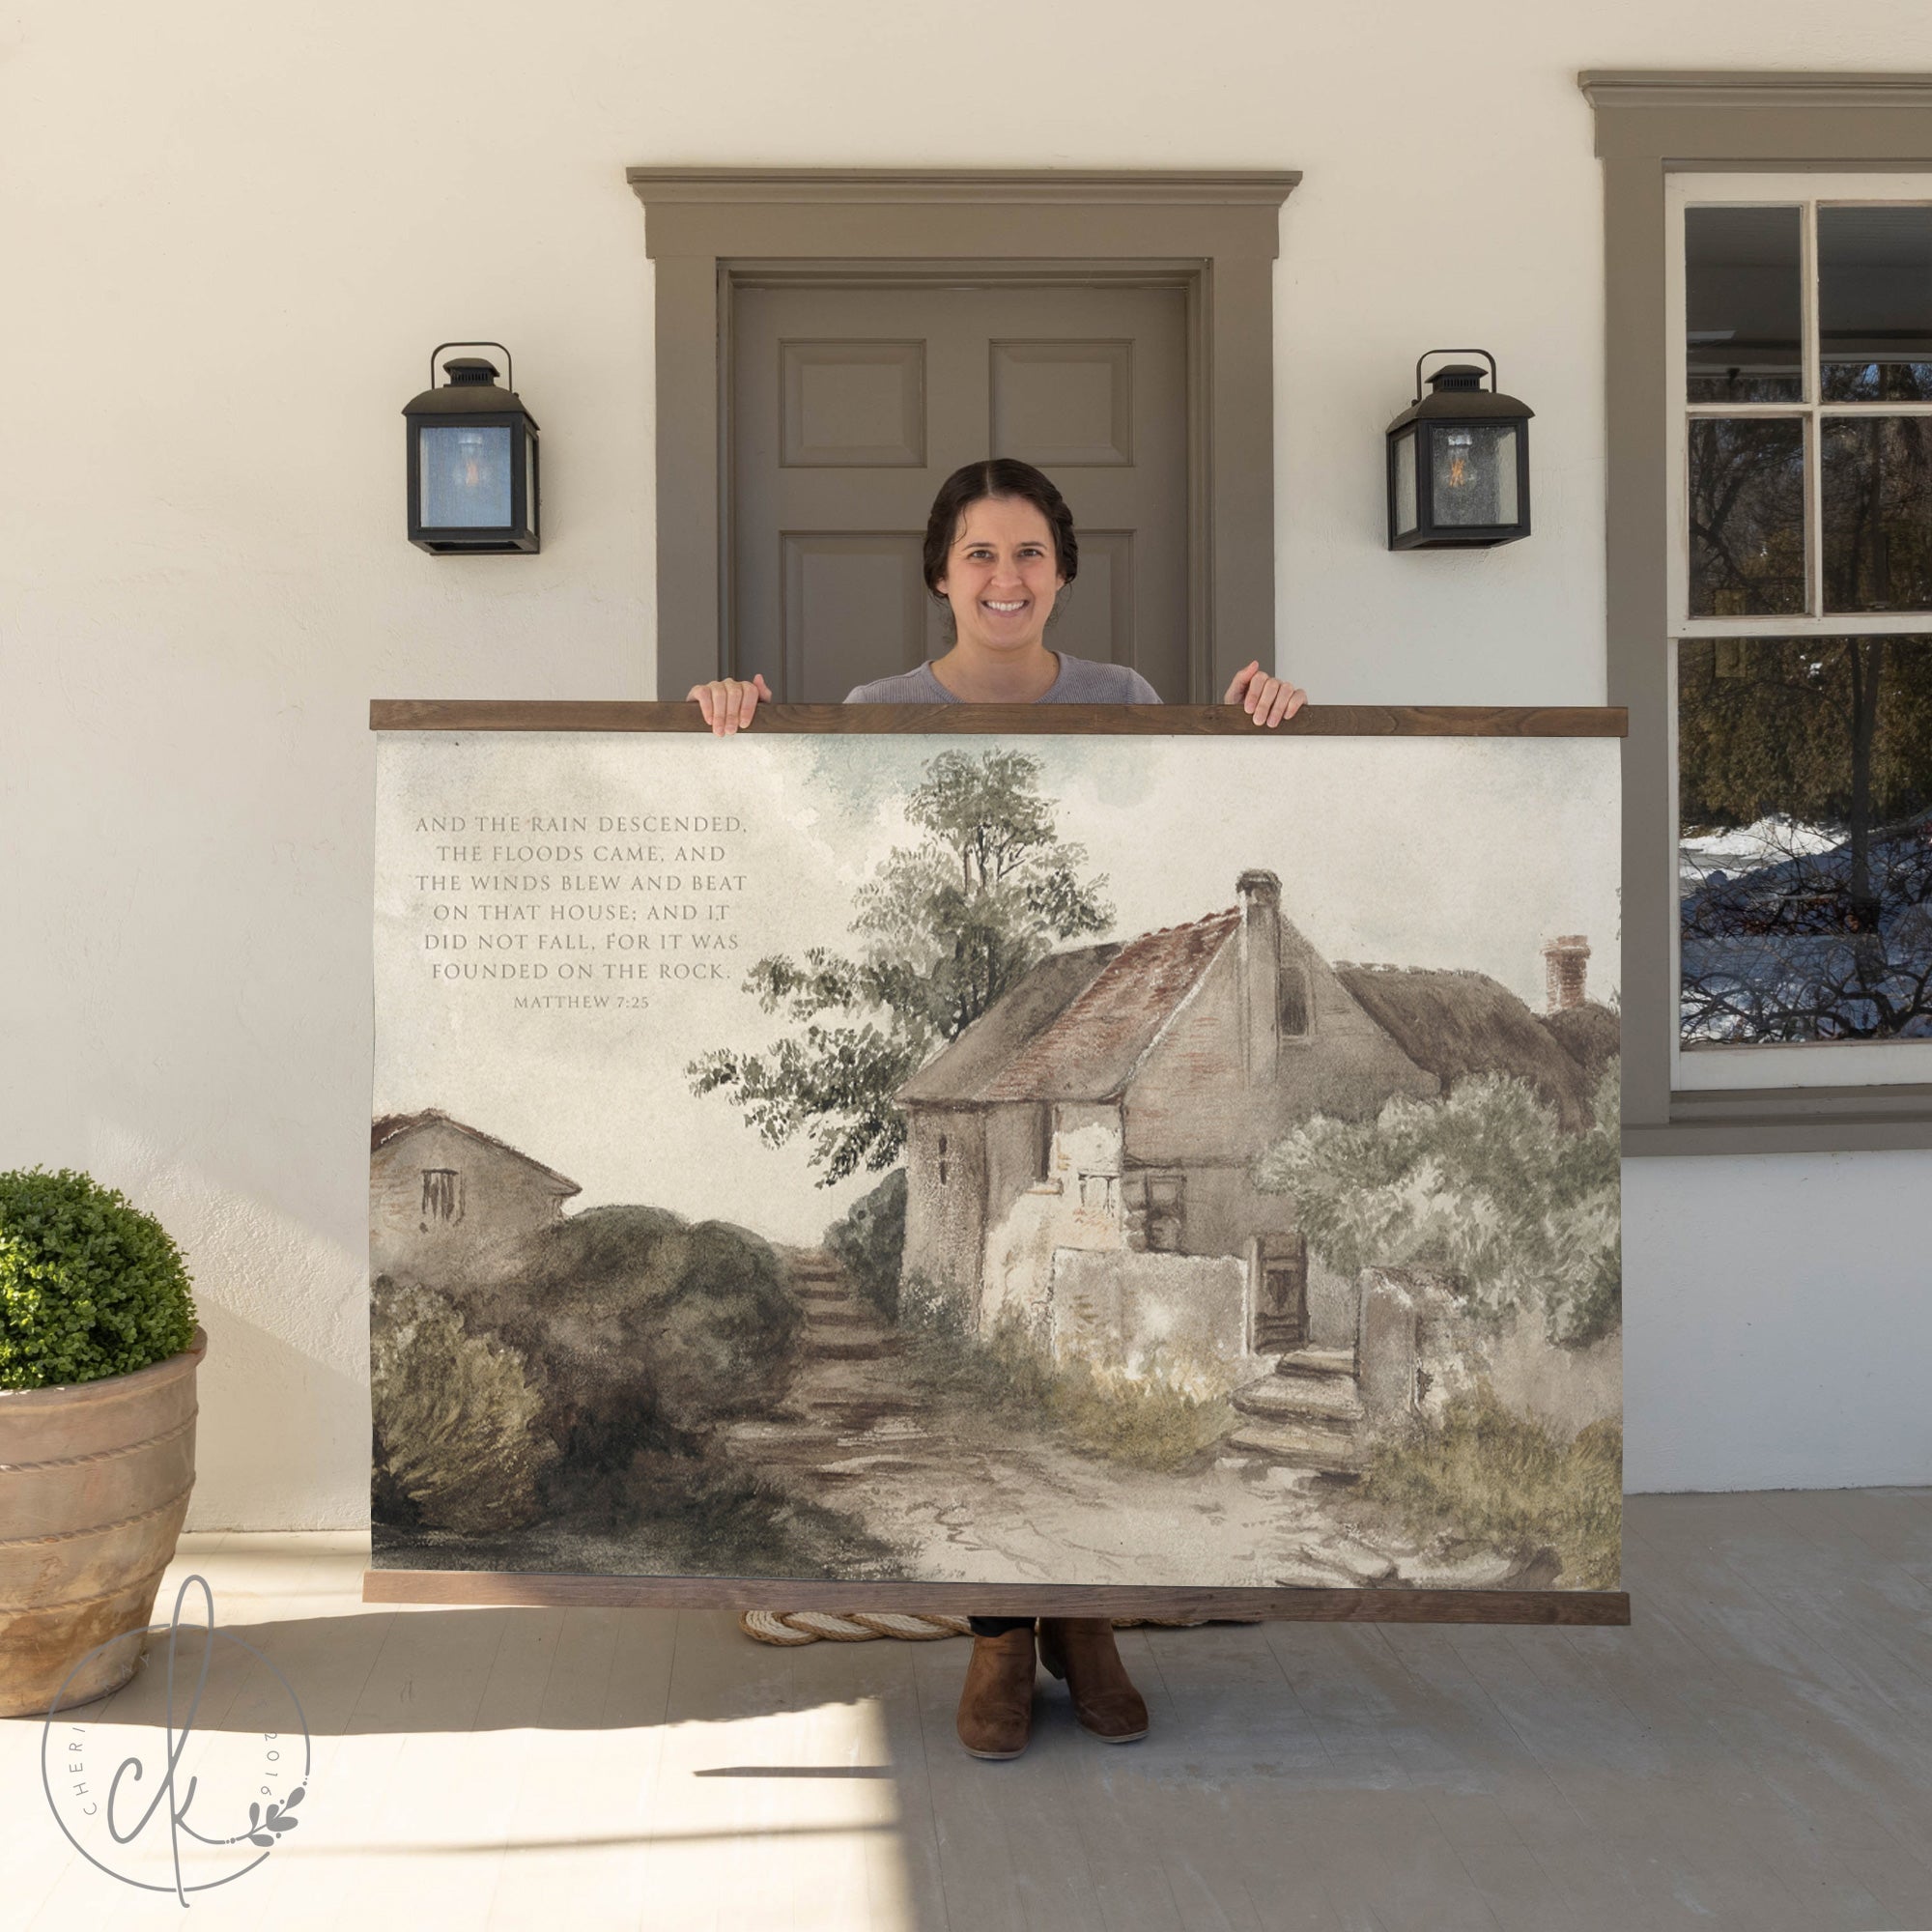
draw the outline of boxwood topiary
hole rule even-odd
[[[154,1218],[134,1208],[123,1194],[76,1171],[37,1169],[0,1173],[0,1389],[31,1389],[84,1382],[143,1369],[190,1348],[196,1326],[189,1278],[177,1244]]]

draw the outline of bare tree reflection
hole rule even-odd
[[[1687,1040],[1768,1041],[1932,1037],[1932,647],[1914,639],[1687,640],[1680,650],[1680,784],[1686,834],[1752,828],[1755,849],[1738,868],[1695,869],[1682,895],[1682,1037]]]

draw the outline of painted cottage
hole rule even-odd
[[[1237,878],[1236,906],[1185,925],[1049,955],[899,1091],[909,1132],[905,1273],[947,1294],[978,1329],[1015,1315],[1057,1350],[1200,1387],[1228,1388],[1294,1351],[1353,1350],[1358,1318],[1356,1286],[1312,1262],[1292,1197],[1254,1186],[1254,1157],[1313,1116],[1369,1120],[1393,1096],[1434,1097],[1469,1073],[1499,1070],[1530,1081],[1572,1131],[1587,1125],[1595,1076],[1618,1046],[1615,1015],[1583,1000],[1586,942],[1565,937],[1547,950],[1553,1013],[1546,1020],[1486,975],[1328,963],[1282,915],[1277,875],[1251,869]]]
[[[372,1279],[385,1274],[442,1289],[472,1285],[514,1264],[530,1233],[560,1220],[564,1202],[581,1191],[578,1184],[501,1140],[432,1107],[417,1113],[383,1116],[372,1122],[370,1220]]]

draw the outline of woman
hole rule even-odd
[[[1157,693],[1133,668],[1054,653],[1043,642],[1059,595],[1077,575],[1077,544],[1072,518],[1057,487],[1036,468],[1011,459],[993,459],[962,467],[943,483],[928,517],[923,569],[929,593],[948,606],[952,643],[946,653],[912,671],[860,685],[846,702],[1160,702]],[[975,1757],[1002,1759],[1017,1757],[1028,1743],[1037,1653],[1034,1618],[972,1617],[975,1642],[956,1719],[960,1741]],[[1037,1621],[1037,1658],[1053,1675],[1065,1678],[1080,1724],[1108,1743],[1128,1743],[1148,1734],[1148,1711],[1120,1660],[1109,1619],[1047,1617]],[[751,724],[758,704],[772,697],[761,674],[748,682],[726,679],[695,686],[690,693],[716,735],[729,735]],[[1301,708],[1306,693],[1261,670],[1257,660],[1236,674],[1223,701],[1242,704],[1258,725],[1273,726]]]
[[[929,517],[923,548],[923,575],[931,596],[949,607],[953,640],[948,652],[912,671],[864,684],[847,695],[846,702],[1160,702],[1157,693],[1132,668],[1053,653],[1042,641],[1059,594],[1077,575],[1077,546],[1072,518],[1055,485],[1036,468],[1009,458],[965,465],[941,485]],[[689,694],[715,733],[725,736],[751,724],[758,703],[773,697],[760,673],[750,681],[724,679],[694,686]],[[1264,672],[1256,660],[1235,675],[1223,701],[1242,704],[1258,725],[1274,725],[1302,707],[1307,694]]]

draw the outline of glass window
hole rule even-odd
[[[1828,612],[1932,610],[1932,415],[1825,416],[1821,459],[1824,604]]]
[[[1804,426],[1803,419],[1698,417],[1689,423],[1690,611],[1695,616],[1804,611],[1805,605],[1805,554],[1804,522]]]
[[[460,1217],[460,1195],[458,1171],[453,1170],[423,1170],[422,1175],[421,1217],[426,1225],[451,1223]]]
[[[1820,206],[1817,216],[1821,391],[1827,401],[1932,400],[1932,207]]]
[[[1678,681],[1682,1037],[1685,1042],[1752,1043],[1932,1037],[1932,637],[1866,637],[1687,639],[1680,645]]]
[[[1297,963],[1284,963],[1280,973],[1279,1022],[1281,1037],[1286,1039],[1305,1038],[1309,1031],[1308,1009],[1309,1006],[1308,976],[1305,968]]]
[[[1678,520],[1672,563],[1680,1009],[1673,1084],[1683,1088],[1842,1084],[1932,1077],[1932,179],[1683,177],[1671,190],[1681,212],[1682,397],[1673,410]]]
[[[1685,249],[1687,397],[1691,401],[1802,401],[1801,209],[1794,207],[1692,206],[1685,211]]]
[[[1147,1247],[1154,1252],[1179,1252],[1183,1246],[1185,1216],[1185,1176],[1180,1174],[1149,1176],[1148,1184]]]

